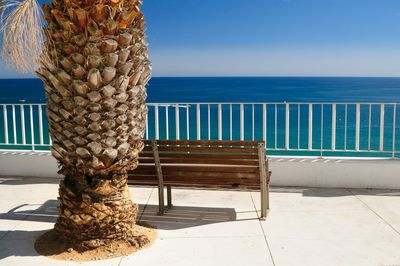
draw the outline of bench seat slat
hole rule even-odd
[[[259,178],[254,174],[250,173],[228,173],[208,172],[203,174],[199,172],[172,172],[164,175],[165,179],[169,179],[173,180],[176,179],[189,180],[187,181],[193,180],[195,183],[197,180],[208,179],[212,179],[216,181],[217,182],[230,182],[230,180],[242,179],[245,180],[250,180],[253,182],[259,182]]]
[[[223,155],[215,153],[197,153],[199,154],[193,153],[161,153],[159,158],[199,158],[220,159],[222,158],[227,159],[239,159],[254,160],[258,160],[258,155],[252,154],[223,154]]]
[[[259,186],[259,182],[255,180],[249,180],[238,178],[225,178],[218,180],[214,177],[198,177],[188,176],[188,178],[185,177],[172,177],[166,176],[163,181],[165,185],[176,183],[184,184],[188,185],[213,184],[215,185],[220,184],[225,185],[229,187],[235,187],[240,185],[244,185]],[[140,176],[132,182],[137,182],[150,183],[154,182],[157,183],[157,180],[152,177],[146,176]],[[188,179],[190,177],[190,180]]]
[[[222,182],[226,182],[225,178],[226,179],[229,178],[245,178],[247,179],[258,180],[259,183],[259,175],[256,173],[231,172],[201,172],[181,171],[165,171],[163,174],[164,177],[168,176],[171,178],[175,177],[180,177],[184,178],[187,176],[191,176],[186,178],[189,181],[191,177],[197,177],[201,178],[212,177],[216,179],[216,180],[220,179],[225,179],[223,180],[219,181]],[[150,175],[154,177],[156,180],[156,172],[149,169],[150,170],[142,170],[131,174],[132,178],[136,178],[136,176],[141,175]]]
[[[257,147],[258,143],[257,141],[241,141],[219,140],[157,140],[157,144],[161,146],[164,145],[187,145],[214,146],[250,146]],[[151,145],[151,141],[147,140],[143,142],[147,145]]]
[[[175,174],[167,175],[163,176],[165,182],[172,182],[179,181],[187,183],[202,183],[206,182],[215,183],[222,183],[230,185],[234,183],[253,183],[255,184],[260,182],[256,179],[250,176],[237,174],[238,175],[218,175],[218,172],[211,175],[206,176],[196,175],[196,173],[187,173],[185,176],[184,173],[173,173]],[[155,175],[148,175],[142,174],[140,175],[134,176],[134,180],[152,180],[157,181]]]
[[[191,152],[196,153],[213,153],[222,154],[226,153],[245,154],[249,153],[252,154],[258,154],[258,149],[256,148],[242,148],[236,147],[232,148],[226,147],[220,148],[222,147],[214,147],[194,146],[158,146],[158,150],[160,154],[170,152],[183,152],[187,153]],[[151,151],[152,153],[152,148],[148,146],[145,146],[143,150],[144,151]]]
[[[258,167],[254,166],[247,166],[225,165],[193,165],[183,164],[179,165],[175,164],[164,164],[162,167],[163,173],[166,173],[170,171],[175,171],[198,172],[234,172],[251,173],[255,173],[259,174],[259,172]],[[146,169],[146,168],[150,169],[154,167],[154,164],[141,164],[143,165],[139,168]]]
[[[165,183],[165,185],[170,185],[175,187],[179,187],[206,188],[220,189],[218,188],[225,189],[232,189],[243,190],[241,189],[257,190],[260,188],[260,184],[241,184],[237,186],[235,186],[219,183],[194,183],[174,182],[170,182],[170,181]],[[128,180],[129,185],[138,185],[149,186],[147,185],[155,186],[159,183],[158,182],[153,180]]]
[[[160,153],[159,155],[160,159],[163,158],[200,158],[215,159],[219,159],[223,158],[225,159],[256,160],[258,163],[258,155],[252,154],[221,154],[195,153],[189,153],[181,152],[179,153]],[[153,156],[153,152],[151,151],[147,151],[139,153],[139,158],[143,157],[144,158],[154,158]]]
[[[181,163],[196,164],[214,164],[235,165],[242,165],[257,166],[259,165],[258,161],[254,160],[249,160],[229,159],[225,159],[193,158],[175,158],[161,157],[160,160],[161,164],[177,164]],[[153,163],[154,165],[154,158],[148,157],[144,157],[146,158],[139,158],[139,163]]]

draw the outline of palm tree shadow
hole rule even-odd
[[[216,223],[220,223],[232,221],[243,221],[237,219],[235,208],[215,208],[197,207],[175,206],[170,209],[162,216],[157,215],[158,205],[139,205],[138,223],[152,225],[159,229],[168,230],[174,230]],[[0,260],[12,256],[40,256],[34,249],[35,240],[49,230],[0,230]],[[13,208],[4,213],[0,213],[0,220],[17,221],[23,221],[23,223],[35,222],[48,223],[50,230],[57,217],[57,213],[56,209],[58,205],[58,200],[48,200],[42,204],[23,204]]]
[[[34,247],[35,239],[49,230],[0,230],[0,260],[4,259],[11,256],[18,256],[22,257],[27,256],[39,256]],[[37,222],[49,224],[49,229],[51,229],[52,225],[56,220],[57,216],[56,208],[58,203],[57,200],[48,200],[42,204],[30,204],[28,203],[17,206],[4,213],[0,213],[0,221],[10,222],[17,221],[21,221],[29,226],[29,222]]]
[[[4,259],[12,256],[17,257],[36,256],[40,256],[36,251],[34,247],[35,242],[38,237],[43,234],[49,230],[38,230],[34,231],[18,230],[13,230],[11,231],[0,231],[0,261]]]

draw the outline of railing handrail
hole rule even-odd
[[[182,105],[193,104],[191,105],[200,104],[243,104],[249,105],[254,104],[301,104],[306,105],[311,104],[315,105],[328,104],[350,104],[354,105],[357,104],[370,105],[368,104],[377,105],[383,104],[387,105],[400,104],[400,102],[370,102],[360,101],[356,102],[350,101],[318,101],[314,102],[308,101],[307,102],[303,101],[283,101],[261,102],[254,101],[250,102],[194,102],[188,101],[190,102],[148,102],[145,104],[150,105]],[[0,106],[6,105],[9,106],[13,105],[17,106],[24,105],[22,106],[36,105],[34,106],[41,105],[46,105],[46,103],[39,103],[35,102],[33,103],[0,103]]]

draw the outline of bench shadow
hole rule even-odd
[[[174,230],[210,224],[227,222],[248,220],[250,219],[243,219],[237,220],[237,214],[234,208],[210,208],[206,207],[174,206],[170,209],[167,210],[163,216],[157,215],[158,209],[158,205],[147,205],[145,206],[140,206],[142,210],[138,220],[142,223],[151,225],[163,230]]]

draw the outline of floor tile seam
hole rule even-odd
[[[141,221],[143,214],[144,214],[150,200],[153,192],[154,191],[154,187],[152,187],[146,202],[142,212],[141,213],[139,218],[138,221]]]
[[[371,212],[381,220],[388,226],[398,235],[400,236],[400,231],[399,231],[385,219],[378,213],[374,210],[373,210],[371,206],[370,206],[359,197],[355,194],[349,189],[347,190],[351,193],[352,193],[355,198],[356,198],[366,206],[370,211]]]
[[[214,236],[184,236],[178,237],[180,236],[174,237],[162,236],[157,239],[161,240],[171,240],[190,239],[232,239],[237,238],[241,239],[250,238],[263,238],[264,240],[265,236],[262,234],[258,234],[256,235],[253,234],[249,235],[239,235],[235,236],[231,235],[219,236],[218,235]]]
[[[359,241],[365,243],[365,240],[361,239],[359,238],[361,237],[339,237],[341,238],[333,237],[292,237],[282,236],[280,235],[275,237],[280,240],[291,241],[295,240],[308,241],[322,241],[326,242],[345,241]],[[395,238],[397,240],[386,240],[384,239],[376,240],[376,236],[373,240],[374,242],[385,243],[394,243],[399,244],[399,239]]]
[[[21,224],[25,221],[26,221],[28,217],[32,215],[34,212],[34,210],[29,213],[30,214],[25,215],[24,219],[20,220],[17,220],[20,222],[18,223],[9,230],[2,236],[0,237],[0,241],[4,239],[9,233],[15,229]]]
[[[1,240],[5,239],[6,236],[10,234],[9,233],[18,227],[24,220],[19,220],[19,223],[18,223],[9,230],[7,230],[7,231],[4,235],[0,237],[0,241],[3,241]]]
[[[272,250],[271,249],[267,238],[266,233],[263,228],[261,220],[259,220],[259,225],[263,234],[263,237],[268,249],[269,256],[274,266],[276,265],[275,262],[274,258],[272,254]],[[250,196],[253,203],[254,208],[257,214],[257,208],[255,202],[253,198],[252,193],[250,193]],[[267,213],[267,219],[268,217],[268,211]]]
[[[327,214],[331,213],[334,214],[338,212],[357,212],[357,211],[361,212],[366,210],[365,206],[362,207],[364,208],[350,209],[337,209],[333,210],[309,209],[298,210],[294,209],[288,210],[273,210],[275,214],[284,213],[322,213]]]

